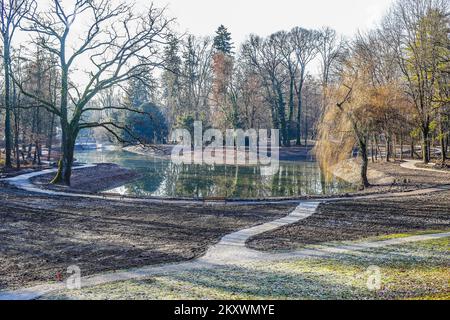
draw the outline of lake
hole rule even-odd
[[[106,192],[137,196],[206,198],[253,199],[288,197],[296,197],[308,195],[331,195],[354,191],[356,187],[335,177],[326,177],[316,162],[305,161],[299,162],[281,162],[278,174],[271,176],[265,176],[261,174],[260,167],[256,166],[200,165],[191,164],[175,165],[170,160],[140,155],[120,150],[92,150],[90,151],[78,151],[76,157],[78,161],[88,163],[114,163],[126,168],[132,169],[140,173],[141,178],[123,186]]]

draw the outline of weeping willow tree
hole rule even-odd
[[[368,152],[369,138],[376,121],[376,113],[380,98],[379,90],[373,86],[370,80],[370,69],[360,63],[361,61],[354,57],[345,61],[338,83],[328,88],[328,92],[329,102],[324,111],[323,119],[318,128],[318,141],[315,148],[315,152],[323,168],[329,169],[340,162],[345,160],[351,158],[356,146],[358,149],[358,154],[361,159],[360,176],[360,186],[364,189],[370,186],[367,175],[368,169]]]
[[[329,102],[324,111],[323,119],[318,128],[318,141],[316,145],[315,152],[323,168],[329,169],[340,162],[352,157],[356,147],[361,163],[360,172],[360,186],[364,189],[370,186],[367,175],[368,169],[368,147],[370,143],[370,137],[388,123],[400,118],[401,110],[407,102],[404,94],[395,79],[384,81],[376,80],[377,64],[369,59],[357,47],[349,58],[344,62],[337,83],[329,87],[328,91]]]

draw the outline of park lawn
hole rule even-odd
[[[421,242],[376,249],[372,249],[361,252],[318,259],[315,258],[272,263],[257,263],[243,266],[221,267],[206,270],[199,270],[148,278],[143,280],[133,280],[108,284],[76,291],[59,292],[43,297],[45,299],[184,299],[299,299],[448,299],[450,270],[448,253],[450,238]],[[368,287],[369,274],[367,269],[376,265],[381,272],[381,287],[370,291]]]
[[[388,240],[406,238],[414,236],[427,235],[433,234],[446,233],[450,232],[450,229],[443,229],[439,230],[433,230],[419,231],[403,233],[394,234],[378,236],[376,237],[369,237],[361,240],[368,241],[384,241]]]

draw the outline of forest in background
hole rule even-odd
[[[165,10],[151,6],[144,15],[125,2],[115,5],[103,0],[73,1],[71,5],[63,6],[61,1],[50,1],[50,9],[42,9],[35,0],[1,0],[2,67],[1,82],[3,88],[0,117],[2,154],[0,160],[7,169],[52,159],[52,153],[59,159],[59,172],[54,181],[69,184],[77,138],[95,136],[98,141],[126,144],[139,142],[149,144],[167,143],[174,127],[192,129],[193,121],[202,120],[205,128],[279,129],[282,146],[308,144],[308,140],[317,141],[316,152],[321,162],[328,166],[351,156],[356,148],[363,161],[361,171],[362,185],[367,186],[367,164],[371,156],[373,161],[403,158],[406,151],[428,163],[432,154],[439,154],[441,163],[445,163],[449,140],[450,66],[449,13],[448,0],[398,0],[375,29],[346,40],[328,26],[314,31],[297,26],[291,30],[277,32],[267,37],[252,35],[236,48],[232,36],[223,25],[208,38],[176,33],[173,28],[174,19],[166,16]],[[77,41],[71,29],[75,23],[84,23],[85,29],[81,41]],[[80,85],[78,61],[82,61],[87,81]],[[19,32],[29,35],[26,42],[14,40]],[[320,74],[310,73],[313,65],[319,65]],[[71,36],[76,40],[69,45]]]

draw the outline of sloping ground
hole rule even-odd
[[[275,231],[263,234],[251,239],[247,244],[251,248],[264,251],[281,250],[291,250],[300,248],[307,244],[314,244],[333,241],[354,240],[374,236],[423,231],[429,231],[450,230],[450,190],[433,194],[420,196],[384,199],[350,200],[321,204],[316,214],[296,224],[281,228]]]
[[[88,199],[38,196],[0,186],[0,290],[23,287],[43,282],[55,281],[58,273],[65,275],[67,268],[74,264],[81,268],[83,276],[100,272],[165,263],[190,260],[203,254],[208,247],[219,241],[221,237],[235,231],[285,216],[294,208],[290,205],[268,206],[238,206],[168,205],[125,203]]]

